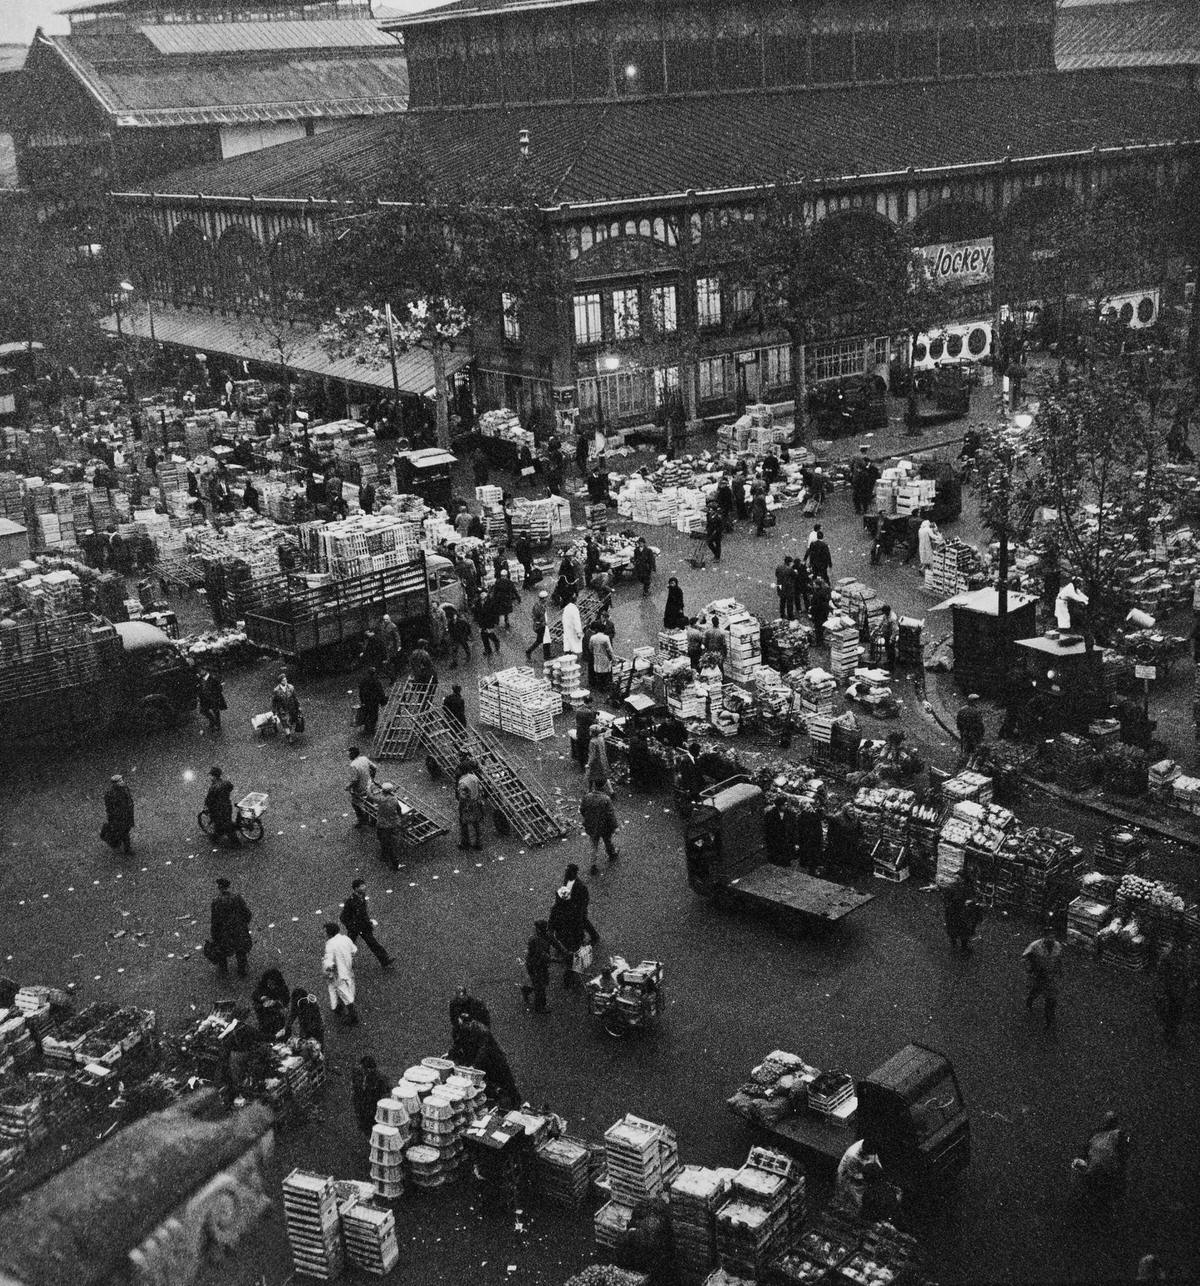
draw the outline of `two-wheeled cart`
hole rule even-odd
[[[586,983],[590,1011],[606,1033],[615,1038],[624,1039],[646,1028],[662,1013],[665,1006],[662,962],[644,959],[635,968],[619,955],[610,957],[609,965]]]
[[[234,806],[234,826],[239,839],[253,843],[261,841],[264,835],[264,828],[261,820],[267,809],[269,802],[269,795],[261,792],[250,792]],[[201,830],[210,838],[217,837],[217,831],[206,808],[201,810],[196,817]]]

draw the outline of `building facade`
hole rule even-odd
[[[1169,192],[1200,144],[1200,107],[1193,96],[1114,74],[1057,75],[1052,69],[1054,7],[1036,2],[1004,6],[1003,40],[984,20],[968,23],[972,60],[952,60],[949,5],[785,4],[737,10],[757,59],[758,86],[680,90],[670,68],[684,66],[665,36],[689,12],[694,56],[713,73],[724,10],[712,5],[652,5],[663,91],[645,90],[646,51],[638,54],[638,93],[613,77],[580,76],[573,52],[568,96],[549,101],[514,101],[549,84],[546,74],[506,64],[494,84],[512,87],[513,102],[487,102],[493,82],[470,71],[471,101],[446,105],[444,85],[416,67],[454,33],[500,29],[495,48],[512,48],[518,31],[554,65],[544,23],[558,23],[610,68],[631,58],[627,24],[645,16],[618,0],[572,4],[450,5],[405,21],[403,35],[412,66],[413,106],[406,116],[168,177],[156,190],[121,193],[115,203],[159,296],[216,309],[254,307],[255,283],[287,270],[344,210],[329,194],[335,184],[403,199],[393,162],[403,148],[419,148],[448,186],[485,188],[490,180],[519,168],[562,233],[571,289],[562,309],[508,310],[498,296],[493,320],[473,333],[473,377],[477,404],[575,410],[585,424],[635,423],[653,419],[676,390],[689,417],[726,413],[745,401],[787,399],[801,352],[786,332],[762,326],[751,287],[705,256],[705,236],[721,221],[761,202],[764,183],[785,180],[800,187],[809,221],[834,221],[849,244],[901,228],[958,287],[955,326],[927,339],[925,354],[975,360],[990,355],[996,305],[1017,299],[1015,265],[1038,259],[1040,233],[1053,214],[1131,183]],[[829,317],[802,353],[810,384],[887,366],[894,339],[857,319]],[[802,83],[765,87],[769,24],[802,18]],[[832,84],[814,79],[814,54],[849,48],[849,74],[859,75],[875,36],[891,51],[870,64],[890,74]],[[929,56],[918,79],[901,56],[914,29]],[[1129,281],[1131,292],[1160,283]]]

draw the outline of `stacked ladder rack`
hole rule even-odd
[[[406,846],[417,847],[437,837],[450,833],[450,822],[425,803],[417,804],[408,799],[399,797],[402,811],[402,840]],[[374,794],[358,799],[359,805],[367,815],[373,825],[377,819],[379,797]]]
[[[533,847],[564,837],[567,830],[547,799],[522,779],[522,774],[509,759],[497,738],[482,729],[466,730],[443,710],[432,710],[421,720],[421,737],[429,755],[446,775],[453,780],[462,751],[478,764],[482,790],[487,801],[506,818],[515,833]]]
[[[434,690],[432,684],[418,683],[408,676],[403,682],[395,685],[381,716],[372,751],[374,760],[405,760],[411,755],[419,739],[419,722],[433,701]]]

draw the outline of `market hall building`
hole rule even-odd
[[[572,409],[587,426],[633,425],[651,420],[676,388],[691,418],[727,413],[744,401],[787,401],[798,347],[759,320],[752,287],[703,261],[703,234],[724,212],[753,205],[765,181],[799,181],[812,220],[840,220],[845,238],[877,236],[880,225],[906,229],[960,290],[943,334],[930,337],[927,356],[976,361],[992,352],[992,320],[1000,303],[1013,301],[1015,263],[1037,260],[1039,228],[1050,213],[1131,182],[1170,192],[1200,144],[1200,96],[1123,71],[1058,73],[1054,65],[1055,8],[1051,0],[1005,0],[971,10],[938,0],[722,4],[570,0],[547,3],[462,0],[400,21],[412,91],[408,113],[178,174],[114,197],[137,272],[179,345],[200,345],[201,328],[222,324],[233,334],[235,313],[268,307],[271,280],[302,271],[306,249],[326,232],[338,189],[403,199],[400,150],[415,146],[447,183],[486,191],[488,180],[521,165],[569,246],[571,303],[547,325],[507,309],[498,295],[493,322],[471,334],[470,380],[476,408],[508,405],[527,417],[540,408]],[[904,342],[861,321],[828,318],[823,335],[803,349],[809,384],[885,367]],[[1132,311],[1153,320],[1164,280],[1127,282]]]

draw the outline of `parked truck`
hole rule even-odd
[[[89,613],[77,613],[61,619],[37,621],[0,620],[0,744],[71,743],[118,729],[147,730],[170,726],[196,708],[197,684],[194,670],[165,632],[146,622],[134,621],[115,624]]]

